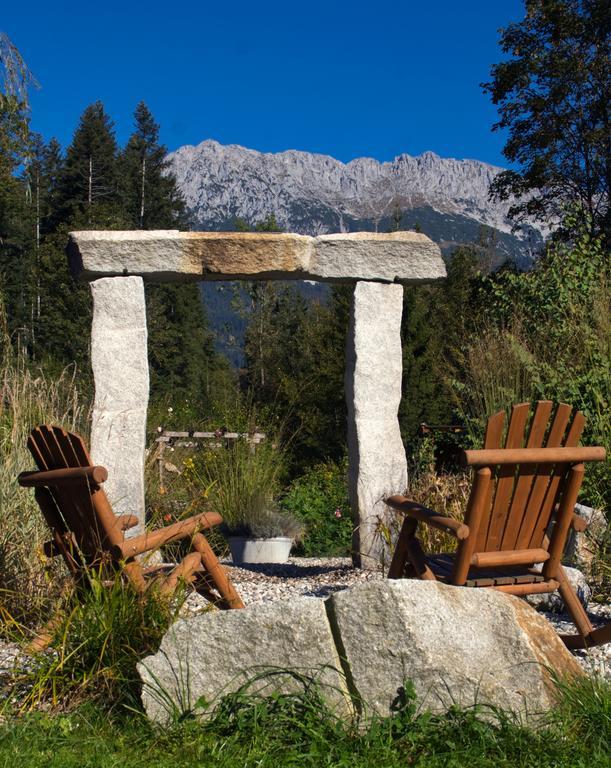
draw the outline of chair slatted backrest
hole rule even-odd
[[[562,495],[569,467],[568,463],[512,464],[491,468],[493,481],[490,485],[489,495],[479,528],[475,546],[475,552],[489,552],[545,548],[545,535],[557,503]],[[487,425],[484,449],[515,448],[536,448],[577,447],[586,420],[578,410],[573,415],[571,406],[560,403],[552,416],[553,405],[551,401],[538,401],[531,418],[529,402],[513,406],[508,424],[505,430],[505,412],[501,411],[490,418]]]
[[[52,530],[65,538],[70,535],[78,550],[75,563],[76,568],[79,559],[84,560],[83,565],[88,566],[99,562],[105,549],[117,539],[117,532],[113,528],[114,519],[103,490],[86,477],[68,486],[50,486],[35,489],[45,517]],[[32,430],[27,445],[40,471],[76,467],[88,467],[93,465],[81,436],[67,432],[60,427],[43,425]]]

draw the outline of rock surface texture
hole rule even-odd
[[[476,703],[513,710],[527,717],[535,717],[554,705],[549,669],[564,675],[584,674],[547,621],[520,599],[490,590],[472,590],[435,583],[410,580],[370,580],[321,600],[302,598],[254,605],[242,611],[206,613],[178,621],[167,633],[157,654],[144,659],[138,668],[143,681],[143,701],[149,718],[166,721],[171,710],[189,711],[201,696],[207,705],[197,709],[204,716],[219,697],[234,690],[256,675],[281,668],[313,675],[322,683],[321,691],[331,707],[340,714],[389,715],[401,698],[407,680],[412,680],[420,708],[442,712],[454,703],[467,707]],[[252,690],[294,692],[302,687],[297,679],[286,674],[259,677]]]
[[[378,568],[381,561],[388,562],[388,553],[381,531],[394,515],[382,500],[388,495],[404,492],[407,486],[407,464],[397,416],[401,398],[402,360],[400,332],[404,290],[401,286],[359,281],[355,287],[346,350],[345,392],[348,411],[349,492],[355,529],[353,551],[357,553],[355,565]]]
[[[520,599],[487,589],[468,589],[415,580],[387,581],[363,584],[329,598],[331,613],[349,663],[349,681],[368,707],[383,715],[390,714],[405,681],[412,681],[421,707],[434,711],[445,711],[453,704],[468,707],[478,703],[532,715],[544,712],[553,705],[553,692],[546,666],[564,674],[582,675],[580,668],[548,622]]]
[[[127,532],[130,537],[143,532],[144,520],[144,463],[145,435],[149,386],[146,314],[143,280],[139,277],[101,278],[91,284],[93,299],[93,315],[91,345],[91,357],[95,386],[95,394],[91,433],[91,453],[94,463],[107,467],[108,479],[104,486],[115,514],[130,514],[139,516],[141,524]]]
[[[445,277],[446,272],[439,247],[423,234],[409,231],[381,234],[367,232],[329,235],[316,238],[291,233],[181,232],[161,229],[157,231],[83,231],[70,233],[68,249],[73,274],[90,280],[101,276],[138,275],[150,280],[162,281],[254,279],[293,279],[341,282],[372,280],[384,282],[427,282]]]
[[[208,613],[176,622],[165,636],[157,654],[146,658],[137,666],[143,681],[143,702],[149,717],[160,722],[167,720],[174,705],[175,711],[186,712],[192,710],[197,702],[213,705],[218,697],[235,691],[256,675],[261,677],[249,687],[250,692],[273,691],[288,693],[303,691],[303,684],[286,670],[315,677],[321,684],[330,705],[340,714],[348,714],[352,706],[340,671],[341,665],[323,602],[312,598],[299,598],[290,602],[259,606],[255,609]]]
[[[580,533],[570,530],[566,551],[567,560],[584,572],[587,579],[592,577],[592,567],[597,555],[601,550],[602,543],[606,534],[608,525],[606,517],[603,511],[580,504],[575,504],[575,513],[587,522],[588,526],[586,530]]]

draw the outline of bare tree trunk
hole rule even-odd
[[[35,324],[34,320],[39,321],[41,313],[41,297],[40,274],[40,171],[37,167],[35,180],[36,186],[36,243],[35,247],[36,251],[36,296],[35,311],[33,312],[31,336],[32,338],[32,357],[34,357],[35,341]]]
[[[141,201],[140,209],[139,224],[140,228],[143,228],[143,222],[145,210],[145,184],[146,162],[146,157],[143,157],[142,162],[141,189]]]
[[[92,195],[92,157],[90,154],[89,161],[89,166],[88,189],[88,220],[91,224],[91,217]]]

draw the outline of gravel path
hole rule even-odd
[[[247,568],[232,566],[230,562],[223,563],[242,598],[247,606],[300,596],[323,598],[359,583],[383,579],[380,573],[355,569],[348,558],[290,558],[287,564],[252,565]],[[575,656],[587,672],[598,674],[611,681],[611,643],[589,650],[574,651]],[[18,654],[18,646],[0,641],[0,682],[12,667]],[[591,604],[589,610],[591,621],[596,627],[611,620],[611,606]],[[565,614],[544,613],[547,619],[562,633],[573,633],[575,628]],[[187,614],[197,613],[209,604],[197,594],[191,594],[183,610]]]

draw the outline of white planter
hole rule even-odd
[[[288,559],[293,542],[293,538],[283,537],[278,537],[263,539],[256,539],[245,537],[229,537],[229,543],[233,564],[280,563],[285,563]]]

